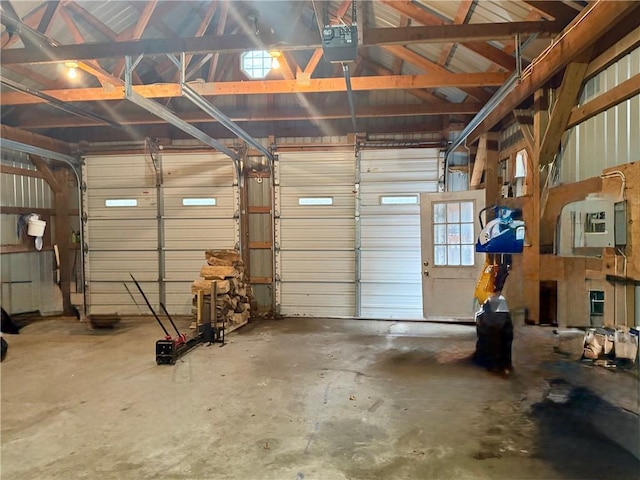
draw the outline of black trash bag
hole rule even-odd
[[[5,338],[0,337],[1,349],[1,354],[0,361],[3,361],[5,358],[7,353],[8,347],[8,343],[3,339]]]
[[[2,333],[13,334],[19,334],[20,327],[17,326],[12,320],[8,313],[2,308],[1,311],[1,323],[0,330]]]
[[[502,295],[494,295],[483,304],[482,308],[476,315],[476,327],[477,335],[476,350],[473,357],[476,363],[492,371],[508,373],[513,369],[512,362],[513,324],[505,299]]]

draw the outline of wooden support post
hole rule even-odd
[[[526,198],[523,204],[523,213],[526,226],[526,245],[523,253],[522,266],[523,264],[522,279],[523,291],[525,295],[524,301],[529,313],[528,319],[535,323],[540,323],[540,196],[541,192],[539,167],[540,163],[539,153],[549,119],[549,93],[547,89],[538,89],[534,95],[534,141],[535,151],[531,158],[531,177],[532,195]]]
[[[499,149],[498,144],[499,134],[494,132],[490,132],[483,135],[481,139],[485,138],[486,146],[485,175],[485,204],[487,206],[498,203],[500,199],[500,186],[498,180]]]
[[[67,185],[67,181],[68,169],[61,169],[54,172],[56,181],[59,187],[55,194],[55,209],[56,213],[55,232],[55,242],[58,246],[59,258],[59,277],[63,303],[63,310],[65,315],[72,315],[71,308],[70,290],[71,280],[71,265],[70,238],[71,230],[69,218],[69,197]]]

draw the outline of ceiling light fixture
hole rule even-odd
[[[282,55],[283,54],[279,51],[270,51],[269,54],[272,58],[271,65],[272,69],[279,69],[280,67],[280,63],[279,59]]]
[[[77,72],[78,64],[75,62],[65,62],[65,66],[68,68],[67,75],[69,79],[73,79],[77,78]]]

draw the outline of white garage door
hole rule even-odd
[[[315,152],[281,153],[275,167],[276,189],[276,244],[276,267],[277,277],[276,300],[282,315],[352,317],[356,315],[355,275],[355,157],[352,151],[339,152]]]
[[[208,249],[233,249],[239,237],[237,230],[238,224],[234,216],[238,209],[238,193],[234,185],[234,169],[231,159],[222,153],[199,153],[197,154],[166,154],[162,155],[164,212],[163,221],[163,233],[164,275],[166,294],[165,304],[170,312],[185,314],[191,313],[191,284],[199,275],[200,269],[205,263],[204,251]]]
[[[155,309],[163,302],[171,314],[189,314],[191,310],[190,283],[199,276],[200,269],[204,263],[204,250],[212,248],[234,248],[238,238],[237,216],[238,194],[233,185],[234,176],[231,159],[219,153],[201,154],[164,154],[159,161],[163,174],[163,186],[156,186],[156,171],[150,157],[142,155],[87,157],[84,172],[87,185],[85,207],[88,218],[86,237],[89,247],[87,259],[88,300],[91,314],[148,314],[147,308],[131,281],[130,272],[137,278]],[[141,308],[136,307],[126,290],[124,281],[134,294]]]
[[[438,176],[438,149],[389,149],[385,150],[361,150],[360,217],[360,303],[360,316],[364,318],[389,319],[423,319],[421,275],[420,224],[420,193],[437,192]]]

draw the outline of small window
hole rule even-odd
[[[136,199],[109,199],[105,200],[105,206],[108,207],[135,207],[139,204],[138,203]]]
[[[217,203],[215,198],[182,198],[182,206],[215,206]]]
[[[592,290],[589,291],[590,301],[590,316],[604,316],[604,291],[598,291]]]
[[[604,211],[602,212],[596,212],[586,213],[585,222],[585,227],[584,229],[585,233],[606,233],[606,215]]]
[[[324,206],[333,205],[333,197],[301,197],[297,200],[299,205],[311,205],[316,206],[320,205]]]
[[[418,198],[415,194],[410,196],[380,196],[381,205],[401,205],[414,204],[418,204]]]
[[[241,54],[241,62],[240,66],[242,71],[251,79],[264,79],[270,72],[273,66],[273,58],[267,51],[261,50],[256,50],[254,51],[248,51]]]

